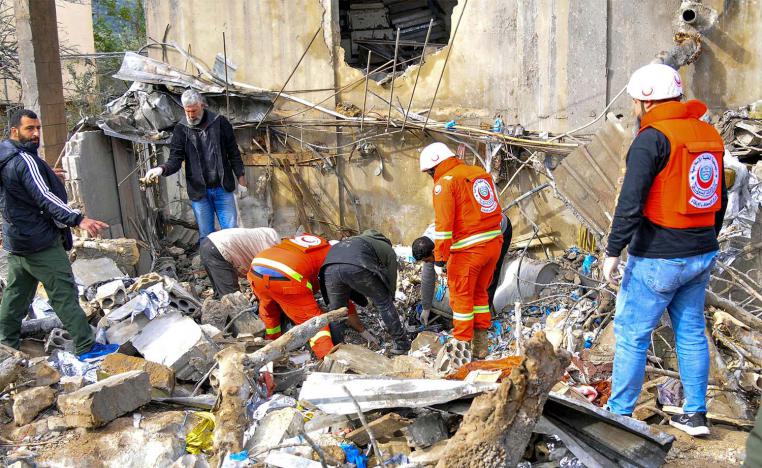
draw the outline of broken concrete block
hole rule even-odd
[[[367,348],[357,345],[344,343],[336,346],[329,354],[325,356],[320,368],[320,372],[343,373],[351,373],[371,375],[380,375],[394,373],[394,368],[390,359]]]
[[[430,331],[423,331],[418,334],[411,344],[410,352],[412,353],[426,347],[430,350],[433,355],[436,355],[443,346],[440,342],[438,334]]]
[[[395,437],[383,442],[380,441],[378,442],[379,450],[384,454],[385,458],[390,454],[398,454],[409,455],[411,451],[406,438],[402,437]]]
[[[29,385],[34,386],[48,386],[56,384],[60,381],[60,375],[58,371],[48,364],[44,357],[40,357],[30,361],[28,367],[23,370],[21,380],[25,382],[30,382]]]
[[[368,423],[368,428],[373,434],[376,439],[382,439],[394,437],[400,430],[410,425],[412,421],[402,417],[395,413],[389,413]],[[358,446],[362,446],[366,445],[370,442],[370,438],[368,432],[364,427],[361,427],[347,434],[346,438],[350,440]]]
[[[132,293],[137,292],[141,290],[146,289],[154,285],[163,281],[164,279],[162,276],[155,272],[150,272],[139,277],[135,279],[135,282],[128,288],[128,292]]]
[[[2,391],[10,384],[15,382],[22,373],[24,369],[22,365],[22,359],[17,357],[8,357],[0,362],[0,391]]]
[[[125,303],[128,297],[126,289],[122,280],[114,280],[102,285],[97,288],[94,300],[98,303],[103,310],[108,310],[119,306]]]
[[[131,320],[124,320],[109,327],[106,331],[106,338],[109,344],[116,344],[123,345],[128,342],[140,332],[150,321],[144,314],[135,315]]]
[[[391,358],[393,371],[392,376],[399,378],[415,378],[419,379],[428,378],[436,378],[436,374],[432,368],[419,359],[415,357],[407,355],[402,355]]]
[[[417,448],[426,448],[442,440],[446,440],[449,436],[445,422],[440,413],[430,413],[419,417],[410,425],[404,431],[410,444]]]
[[[201,320],[201,324],[209,324],[221,330],[225,328],[231,309],[225,306],[219,301],[212,298],[207,298],[204,302],[202,307]]]
[[[442,374],[448,374],[453,372],[472,361],[472,356],[471,351],[467,343],[450,339],[438,352],[435,362],[435,370]]]
[[[78,390],[87,385],[87,381],[85,380],[83,376],[63,376],[59,382],[62,388],[64,393],[70,393]]]
[[[252,453],[256,453],[266,448],[275,446],[282,442],[286,438],[293,437],[300,433],[304,430],[304,425],[303,418],[300,412],[294,408],[289,407],[270,412],[261,420],[253,435],[246,444],[245,449]]]
[[[53,404],[56,392],[51,387],[35,387],[21,392],[15,395],[13,400],[13,411],[14,421],[17,426],[23,426],[31,422],[40,412]]]
[[[74,343],[68,331],[60,328],[55,328],[49,334],[44,346],[44,349],[46,353],[50,354],[57,349],[73,353],[75,352],[75,348]]]
[[[440,459],[444,456],[448,442],[447,440],[443,440],[425,449],[420,449],[412,451],[408,456],[409,461],[415,465],[428,466],[436,465]]]
[[[139,370],[148,373],[151,386],[165,393],[163,396],[171,395],[174,387],[175,380],[173,371],[169,367],[137,357],[129,356],[119,353],[114,353],[106,356],[101,364],[100,371],[110,376],[116,375],[130,371]]]
[[[115,278],[124,277],[125,275],[118,267],[114,260],[105,257],[90,259],[79,259],[72,263],[72,269],[76,282],[82,285],[86,288],[93,284]]]
[[[192,319],[183,315],[179,312],[172,312],[155,318],[146,325],[136,336],[131,339],[131,343],[146,360],[162,364],[172,369],[175,373],[175,377],[182,380],[200,380],[211,367],[216,351],[213,344],[204,334],[200,326]]]
[[[149,375],[144,371],[130,371],[125,373],[119,374],[85,387],[77,391],[59,396],[58,401],[58,407],[62,414],[67,425],[71,427],[80,427],[89,428],[101,426],[124,414],[132,411],[151,401]]]
[[[170,278],[165,278],[165,288],[168,293],[170,301],[170,306],[185,315],[194,316],[202,311],[202,304],[177,281]]]
[[[193,455],[195,454],[185,454],[176,460],[169,468],[209,468],[209,464],[206,459],[206,456],[203,454]]]

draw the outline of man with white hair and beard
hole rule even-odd
[[[169,176],[178,171],[184,161],[187,190],[199,229],[199,241],[215,230],[215,216],[222,230],[238,226],[234,192],[238,189],[242,195],[247,190],[243,164],[232,126],[226,118],[207,109],[204,97],[198,92],[189,88],[182,95],[181,100],[186,117],[175,126],[170,145],[170,155],[166,163],[149,170],[145,178],[149,180],[157,180],[159,176]]]

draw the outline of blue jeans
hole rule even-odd
[[[680,374],[685,396],[684,412],[706,412],[705,399],[708,381],[709,365],[709,355],[704,316],[705,290],[709,282],[716,255],[717,251],[685,258],[665,259],[636,257],[631,255],[628,259],[616,305],[614,324],[616,343],[612,381],[612,391],[608,404],[611,412],[619,414],[632,414],[643,384],[647,353],[653,331],[658,325],[665,307],[669,314],[674,332]]]
[[[215,214],[219,222],[220,228],[224,229],[237,227],[237,214],[234,193],[225,191],[221,186],[206,190],[206,198],[192,202],[192,207],[199,229],[199,241],[215,231]]]

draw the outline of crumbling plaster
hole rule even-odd
[[[464,13],[461,0],[452,12],[451,53],[432,112],[432,118],[476,125],[488,122],[499,112],[507,123],[520,123],[530,130],[558,132],[572,129],[599,115],[609,99],[618,93],[634,69],[650,61],[657,52],[672,47],[672,22],[679,8],[680,0],[585,0],[469,1]],[[311,89],[322,90],[298,95],[315,102],[330,96],[331,90],[362,79],[363,72],[345,65],[338,41],[338,0],[276,0],[207,2],[202,0],[170,1],[146,0],[148,35],[162,38],[169,23],[168,39],[190,47],[194,54],[210,65],[222,50],[222,31],[226,32],[229,58],[239,67],[234,79],[272,90],[280,89],[322,21],[323,31],[288,84],[287,91]],[[410,134],[403,141],[396,135],[375,140],[385,170],[377,176],[378,159],[354,157],[342,167],[349,187],[360,202],[361,225],[379,227],[397,242],[409,242],[420,234],[432,218],[430,199],[431,181],[417,170],[417,148],[427,143]],[[705,99],[716,112],[762,98],[760,29],[750,26],[762,23],[761,0],[705,1],[721,13],[717,26],[704,37],[704,53],[696,64],[683,68],[688,96]],[[575,242],[576,222],[547,191],[521,205],[547,233],[554,232],[567,244]],[[447,54],[447,47],[426,56],[411,109],[418,112],[428,109]],[[272,183],[274,226],[286,235],[298,225],[293,197],[284,176],[277,171]],[[335,176],[320,174],[316,168],[301,168],[300,172],[334,219],[338,218],[338,185]],[[412,66],[395,81],[395,99],[407,106],[418,66]],[[347,144],[352,138],[341,134],[297,130],[291,133],[327,144]],[[543,181],[526,171],[506,194],[504,203]],[[338,100],[362,107],[362,83],[341,93]],[[369,93],[367,109],[385,116],[389,106]],[[343,205],[344,224],[355,228],[354,210],[347,199]],[[519,234],[529,230],[514,207],[510,213]],[[388,99],[389,87],[371,81],[369,89]],[[611,110],[629,115],[629,99],[620,99]],[[185,60],[170,52],[170,63],[185,67]],[[263,170],[248,168],[251,183]],[[462,11],[464,15],[454,41],[455,25]],[[310,111],[303,118],[325,117]],[[332,97],[324,105],[336,105]],[[160,58],[160,48],[151,52]]]

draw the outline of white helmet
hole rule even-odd
[[[420,154],[420,171],[424,172],[436,166],[443,161],[456,155],[454,154],[446,144],[440,142],[436,142],[425,147]]]
[[[633,73],[627,86],[627,92],[632,98],[643,101],[654,101],[678,97],[683,94],[681,78],[678,72],[670,66],[663,64],[649,64],[640,68]]]

